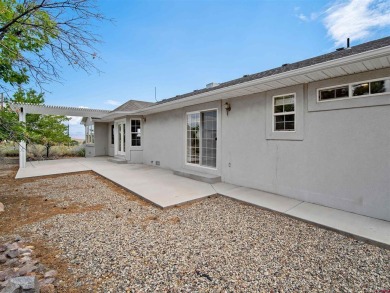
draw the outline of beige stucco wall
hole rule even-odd
[[[228,116],[224,110],[220,111],[219,140],[220,144],[218,148],[218,168],[213,172],[221,175],[224,182],[250,187],[298,199],[390,221],[390,95],[381,96],[377,105],[371,101],[356,102],[357,99],[370,99],[374,97],[357,98],[343,101],[344,107],[337,109],[308,109],[316,100],[316,89],[320,84],[315,83],[229,99],[232,109]],[[208,109],[211,105],[205,104],[192,107],[147,116],[147,121],[144,126],[144,164],[153,164],[158,160],[162,167],[173,169],[185,169],[185,135],[183,129],[185,122],[185,113],[193,109]],[[285,90],[287,94],[293,91],[299,93],[302,102],[297,114],[302,115],[297,120],[301,128],[298,139],[291,137],[270,137],[270,101],[273,95],[280,94]],[[322,86],[339,84],[390,75],[390,69],[320,82]],[[219,101],[214,104],[219,107],[226,101]],[[202,172],[211,172],[207,169],[195,168]],[[331,101],[335,103],[340,105],[340,101]],[[347,108],[350,101],[352,108]]]

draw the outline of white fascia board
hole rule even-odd
[[[10,106],[13,111],[16,111],[22,108],[25,113],[28,114],[57,115],[74,116],[85,117],[93,117],[97,118],[101,117],[105,115],[110,112],[107,110],[94,109],[84,108],[71,107],[57,106],[45,105],[31,104],[15,103],[11,103]]]
[[[390,46],[385,47],[374,50],[332,60],[293,70],[270,76],[245,82],[215,90],[199,94],[153,106],[134,111],[130,111],[123,113],[126,115],[133,115],[137,114],[140,115],[144,114],[145,115],[174,109],[178,108],[178,104],[181,107],[188,102],[195,100],[199,100],[199,104],[204,102],[223,99],[217,95],[235,90],[263,84],[268,82],[275,81],[286,78],[290,78],[295,76],[307,74],[314,72],[331,68],[343,66],[357,62],[362,62],[371,59],[385,56],[390,54]],[[211,99],[207,99],[208,96]]]
[[[129,115],[137,111],[116,111],[114,112],[108,113],[108,114],[101,117],[101,119],[105,121],[106,122],[112,121],[117,118],[123,117]]]

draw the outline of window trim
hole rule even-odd
[[[90,124],[92,125],[85,125],[85,144],[88,145],[94,145],[95,143],[95,129],[94,124]],[[94,129],[93,130],[93,134],[91,136],[90,132],[90,128]],[[89,136],[91,139],[91,141],[88,140]]]
[[[142,120],[139,118],[131,118],[130,121],[130,147],[135,148],[141,148],[143,146],[142,137]],[[140,137],[140,145],[133,145],[132,134],[138,134],[138,132],[132,132],[132,121],[139,121],[140,123],[140,133],[139,131]]]
[[[296,131],[296,111],[297,103],[296,98],[296,94],[295,92],[293,93],[289,93],[277,95],[272,96],[272,132],[275,133],[295,133]],[[288,95],[292,95],[294,99],[294,111],[285,112],[279,113],[275,113],[275,98],[287,96],[290,96]],[[275,116],[287,115],[290,114],[294,114],[294,130],[289,130],[291,131],[285,130],[275,130]]]
[[[328,87],[318,88],[317,87],[316,94],[317,98],[316,96],[317,103],[323,103],[335,101],[354,99],[359,98],[370,97],[374,97],[388,94],[389,96],[390,92],[378,93],[374,94],[370,94],[355,96],[353,96],[352,91],[352,87],[359,84],[364,83],[369,83],[377,81],[386,80],[390,80],[390,77],[385,76],[380,78],[373,79],[347,83]],[[336,89],[340,87],[346,87],[344,86],[348,86],[348,97],[339,98],[323,100],[320,100],[320,92],[321,90],[325,90]]]
[[[111,135],[110,139],[110,143],[111,145],[115,145],[115,124],[111,124],[110,127]]]
[[[219,125],[218,121],[219,113],[218,108],[208,108],[210,109],[205,109],[187,112],[185,114],[185,154],[184,161],[186,166],[189,166],[198,168],[202,168],[212,170],[214,171],[218,169],[218,141]],[[216,166],[214,167],[207,166],[199,164],[189,163],[187,161],[188,150],[187,145],[187,119],[189,114],[194,114],[203,112],[207,112],[210,111],[216,111],[217,115],[216,120],[217,140],[216,151]],[[201,146],[199,149],[199,157],[201,160]],[[201,137],[202,133],[200,130],[200,135],[199,140],[201,141],[202,135]]]

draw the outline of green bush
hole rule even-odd
[[[15,157],[19,155],[19,146],[17,143],[13,143],[1,142],[0,145],[0,156],[5,157]]]
[[[85,147],[83,147],[79,149],[78,152],[78,156],[81,157],[85,157]]]
[[[85,146],[83,145],[65,146],[67,145],[57,145],[50,148],[49,154],[49,158],[53,158],[72,157],[85,157]],[[42,145],[34,144],[27,144],[27,158],[31,160],[43,160],[46,156],[46,147]],[[2,142],[0,145],[0,157],[19,157],[19,145],[16,143],[8,143]]]

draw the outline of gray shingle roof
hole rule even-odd
[[[155,103],[142,101],[134,100],[130,100],[113,110],[110,112],[119,111],[135,111],[144,108],[148,107],[154,104]]]
[[[386,37],[381,39],[380,39],[354,46],[348,49],[344,49],[339,51],[336,51],[312,58],[311,58],[272,69],[257,73],[248,75],[244,75],[243,77],[219,84],[220,85],[210,88],[205,88],[188,93],[180,95],[157,102],[155,105],[161,104],[176,100],[181,99],[202,93],[209,92],[226,87],[270,76],[302,68],[321,63],[345,57],[388,46],[390,46],[390,37]]]

